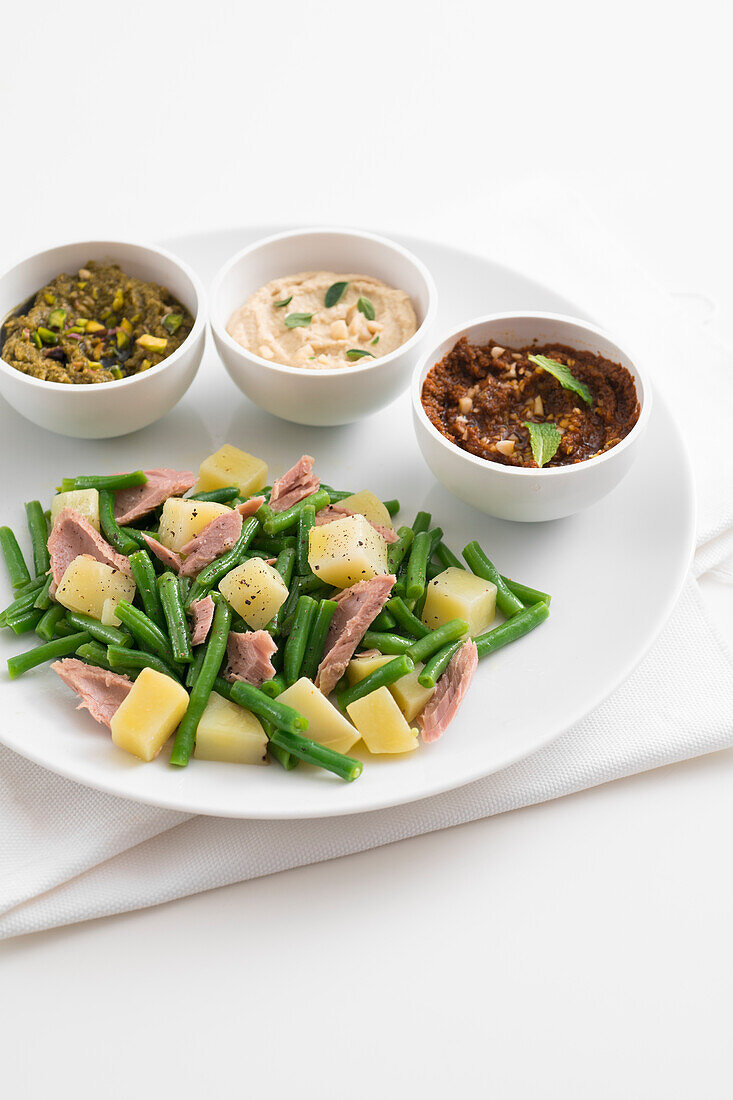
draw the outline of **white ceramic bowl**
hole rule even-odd
[[[206,322],[205,293],[201,282],[191,269],[169,252],[156,247],[118,241],[86,241],[59,246],[34,255],[17,264],[0,277],[0,319],[4,319],[61,272],[75,272],[89,260],[106,260],[118,263],[125,273],[166,286],[196,319],[193,329],[181,346],[163,361],[139,375],[126,379],[90,385],[77,385],[42,381],[16,370],[0,358],[0,394],[16,411],[39,426],[64,435],[82,438],[105,438],[123,435],[145,427],[166,414],[183,396],[194,379],[202,357]]]
[[[571,515],[595,503],[617,486],[630,468],[637,454],[651,412],[651,390],[637,360],[610,338],[604,331],[585,321],[550,313],[495,313],[469,322],[447,334],[439,344],[421,358],[412,380],[413,419],[418,442],[426,461],[436,478],[463,501],[490,515],[505,519],[523,521],[547,521]],[[557,343],[599,354],[626,367],[634,378],[640,406],[640,417],[630,433],[616,446],[599,456],[570,466],[535,469],[506,466],[474,456],[446,439],[433,425],[422,406],[421,391],[427,373],[464,335],[474,345],[483,345],[491,339],[509,347],[521,347],[536,342],[540,344]]]
[[[369,233],[346,229],[320,228],[278,233],[236,253],[219,271],[211,287],[211,327],[217,349],[233,381],[256,404],[274,415],[302,424],[323,426],[349,423],[378,410],[395,399],[407,386],[421,345],[434,318],[438,299],[435,285],[426,267],[410,252],[391,241]],[[373,276],[409,294],[420,326],[407,343],[382,358],[334,369],[316,370],[280,365],[242,348],[225,330],[232,313],[255,291],[273,279],[306,270],[329,270],[339,273],[352,272]]]

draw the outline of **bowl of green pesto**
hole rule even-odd
[[[81,242],[46,251],[21,262],[0,278],[0,393],[21,415],[50,430],[84,438],[105,438],[140,429],[165,414],[184,395],[198,368],[203,350],[205,326],[204,290],[194,272],[166,250],[124,242]]]

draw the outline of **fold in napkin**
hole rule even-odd
[[[362,850],[563,795],[607,781],[733,745],[733,665],[724,644],[710,624],[694,577],[690,577],[675,611],[651,651],[621,687],[593,713],[548,746],[504,770],[465,787],[406,806],[336,819],[262,822],[198,817],[146,807],[88,789],[58,777],[0,746],[0,938],[153,905],[185,895]],[[673,407],[683,412],[697,473],[699,538],[693,576],[712,570],[722,578],[733,580],[726,558],[733,552],[733,466],[723,451],[727,413],[733,396],[733,358],[707,332],[689,323],[670,297],[649,281],[576,199],[544,184],[542,189],[528,189],[495,210],[493,222],[483,215],[486,252],[512,265],[522,255],[524,268],[576,301],[642,354]],[[704,393],[688,394],[685,384],[691,362],[705,379]]]

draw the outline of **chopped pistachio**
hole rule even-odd
[[[92,298],[96,301],[98,297],[98,289],[96,286],[92,286]]]
[[[133,315],[131,319],[131,322],[133,325],[139,322],[141,318],[141,314],[138,312]]]
[[[91,276],[91,272],[87,269],[83,267],[79,269],[78,274],[79,279],[88,280]]]
[[[50,306],[55,305],[56,297],[53,293],[49,292],[44,292],[44,298],[45,302]]]
[[[98,370],[102,368],[99,363],[94,361],[90,359],[91,360],[87,360],[87,366],[94,370]]]
[[[144,371],[148,369],[152,366],[152,362],[148,359],[144,359],[140,365],[138,369],[138,373]]]
[[[127,332],[120,328],[116,334],[117,349],[123,349],[128,347],[130,342],[130,337]]]
[[[86,287],[87,283],[86,281],[81,281],[77,283],[78,290],[82,290]]]
[[[81,334],[85,331],[79,324],[71,326],[65,330],[66,334],[73,333]]]
[[[48,320],[48,327],[51,329],[62,329],[64,325],[67,315],[67,310],[59,308],[51,310]]]
[[[106,309],[100,312],[100,316],[101,320],[106,322],[108,318],[112,316],[112,309]]]
[[[113,312],[117,312],[122,309],[124,302],[124,293],[122,289],[118,288],[115,293],[112,303],[112,307]]]
[[[39,326],[37,333],[44,345],[54,345],[58,343],[58,338],[56,334],[45,327]]]
[[[88,325],[89,319],[82,317],[78,317],[74,323],[79,326],[83,329]]]
[[[86,332],[91,333],[102,331],[105,329],[105,326],[96,321],[91,320],[87,322],[86,327]]]
[[[179,313],[171,313],[163,318],[162,323],[171,334],[175,334],[183,321],[183,315]]]
[[[37,331],[33,331],[31,338],[35,346],[39,349],[42,347],[42,341]]]
[[[167,338],[160,338],[146,333],[137,338],[136,344],[146,351],[155,352],[162,352],[165,348],[167,344]]]
[[[121,327],[126,334],[131,335],[133,330],[133,327],[131,323],[127,318],[123,318],[121,322]]]
[[[114,379],[118,380],[123,378],[123,373],[120,368],[115,366],[110,369],[110,373],[111,373]]]

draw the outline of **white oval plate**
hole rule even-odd
[[[260,768],[194,761],[184,771],[167,766],[167,749],[154,764],[143,764],[113,746],[107,732],[85,712],[76,713],[74,695],[45,667],[11,683],[2,671],[2,742],[51,770],[90,786],[142,802],[195,813],[251,818],[306,818],[362,812],[419,799],[488,775],[546,744],[594,708],[634,667],[663,625],[680,591],[692,552],[694,529],[692,480],[682,441],[662,400],[657,400],[641,455],[625,482],[605,500],[581,515],[551,523],[526,525],[494,520],[460,503],[435,482],[421,458],[413,434],[408,393],[377,415],[350,426],[318,429],[292,425],[259,411],[236,390],[209,344],[196,381],[178,407],[158,424],[120,440],[78,441],[43,432],[4,407],[0,454],[7,481],[0,521],[23,533],[25,499],[48,501],[61,476],[161,465],[197,469],[200,459],[227,441],[266,458],[275,477],[305,452],[316,455],[318,472],[326,483],[355,490],[368,487],[384,498],[399,497],[407,523],[419,508],[430,510],[455,552],[476,537],[503,572],[552,594],[552,615],[540,629],[482,662],[459,716],[441,740],[400,759],[366,759],[363,775],[352,785],[305,766],[287,774],[276,764]],[[491,261],[442,245],[407,238],[404,243],[429,265],[438,287],[440,301],[435,333],[487,312],[526,309],[581,315],[576,306],[544,287]],[[189,236],[164,242],[208,282],[227,257],[250,242],[280,229],[268,226]],[[34,635],[12,638],[3,630],[0,645],[2,660],[34,643]]]

